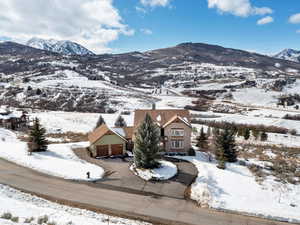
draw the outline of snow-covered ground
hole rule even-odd
[[[237,211],[243,213],[292,222],[300,222],[300,185],[284,184],[275,181],[274,177],[270,176],[261,184],[257,183],[254,176],[247,167],[236,164],[227,164],[227,169],[223,170],[218,169],[215,162],[208,162],[208,158],[206,154],[197,152],[196,157],[180,157],[193,163],[198,168],[198,176],[196,180],[192,185],[191,192],[191,198],[196,201],[201,205],[217,209],[221,209]]]
[[[88,163],[78,158],[73,152],[71,148],[74,147],[86,147],[89,143],[63,144],[58,144],[48,145],[49,150],[45,152],[35,153],[28,155],[27,148],[27,144],[18,140],[16,136],[13,132],[0,128],[0,157],[26,167],[36,170],[40,172],[59,177],[66,179],[79,180],[89,180],[87,181],[97,180],[102,178],[104,174],[104,170],[100,167],[93,164]],[[88,179],[86,173],[90,171],[90,179]]]
[[[36,197],[32,195],[23,193],[19,191],[4,185],[0,185],[0,217],[4,213],[10,212],[14,217],[19,217],[19,222],[15,223],[9,220],[0,219],[0,225],[24,225],[30,223],[24,223],[25,219],[33,217],[34,219],[31,224],[33,225],[38,224],[37,221],[39,217],[48,216],[49,220],[48,222],[54,222],[58,225],[105,225],[109,224],[114,225],[151,225],[148,223],[137,221],[109,216],[108,215],[95,213],[91,211],[69,207],[48,201],[41,198]]]
[[[136,168],[134,164],[131,165],[130,170],[132,170],[135,174],[136,175],[147,181],[152,179],[159,180],[167,180],[173,177],[177,174],[177,166],[170,162],[161,160],[160,163],[161,164],[160,168],[149,170],[151,169],[142,169]]]
[[[116,120],[120,114],[119,113],[111,114],[85,113],[69,112],[61,112],[48,111],[42,112],[34,113],[30,115],[32,118],[37,117],[39,118],[42,125],[46,128],[48,133],[61,133],[70,131],[80,133],[80,132],[85,133],[92,131],[95,127],[97,120],[101,114],[105,121],[108,126],[113,126]],[[132,114],[130,115],[122,115],[126,122],[128,126],[133,126],[133,121],[134,115]]]

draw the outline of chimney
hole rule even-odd
[[[152,104],[152,110],[156,110],[156,103],[154,101]]]

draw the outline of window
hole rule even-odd
[[[174,140],[170,142],[172,143],[171,144],[172,148],[177,149],[183,149],[183,140]]]
[[[172,129],[171,131],[171,135],[174,136],[184,136],[184,130],[182,129]]]

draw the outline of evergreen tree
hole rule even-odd
[[[117,119],[114,125],[116,126],[114,127],[126,127],[127,125],[123,117],[120,115]]]
[[[200,133],[200,134],[197,138],[197,145],[195,145],[201,149],[206,149],[208,146],[208,139],[205,133],[204,132],[203,128],[202,126]]]
[[[159,153],[160,149],[159,144],[160,146],[160,132],[158,127],[153,121],[149,114],[146,114],[146,116],[144,120],[139,127],[135,138],[134,152],[134,162],[137,168],[151,169],[159,167],[159,163],[158,160],[160,156]]]
[[[45,136],[46,132],[46,129],[41,126],[38,118],[35,118],[34,123],[29,135],[29,142],[28,144],[30,153],[31,152],[37,152],[46,151],[48,146],[48,141],[47,141]]]
[[[95,129],[99,127],[103,124],[105,124],[105,120],[103,118],[101,114],[100,117],[99,117],[97,122],[96,125]]]
[[[268,137],[267,133],[264,131],[261,133],[261,138],[260,136],[261,140],[262,141],[267,141]]]
[[[250,137],[250,129],[248,128],[246,128],[243,135],[245,140],[248,140]]]
[[[222,161],[223,160],[226,162],[236,162],[237,160],[236,146],[235,143],[234,132],[227,127],[223,131],[218,134],[215,139],[216,153],[215,151],[216,158],[218,161]]]

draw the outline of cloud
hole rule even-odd
[[[122,20],[117,9],[113,5],[113,0],[45,0],[41,1],[33,0],[0,0],[0,18],[1,36],[5,36],[18,41],[24,42],[32,37],[46,38],[47,39],[52,38],[60,40],[68,39],[79,43],[98,53],[106,52],[110,50],[107,46],[108,43],[117,39],[121,35],[133,35],[134,31],[129,28]]]
[[[296,14],[295,14],[289,17],[289,22],[293,24],[297,24],[300,23],[300,13]]]
[[[261,8],[253,6],[250,1],[251,0],[208,0],[208,7],[211,8],[216,8],[221,13],[227,13],[242,17],[247,17],[251,15],[264,15],[273,13],[273,9],[266,7],[261,7]]]
[[[136,6],[135,8],[137,12],[139,12],[145,14],[147,13],[147,10],[146,9],[142,7]]]
[[[171,0],[140,0],[140,2],[143,6],[158,7],[156,6],[164,7],[168,6]]]
[[[299,33],[300,35],[300,29],[295,32],[298,33]]]
[[[145,34],[148,35],[152,35],[153,34],[152,30],[146,28],[142,28],[140,31]]]
[[[265,17],[257,21],[257,25],[263,25],[268,24],[274,22],[274,18],[270,16],[266,16],[268,17]]]

